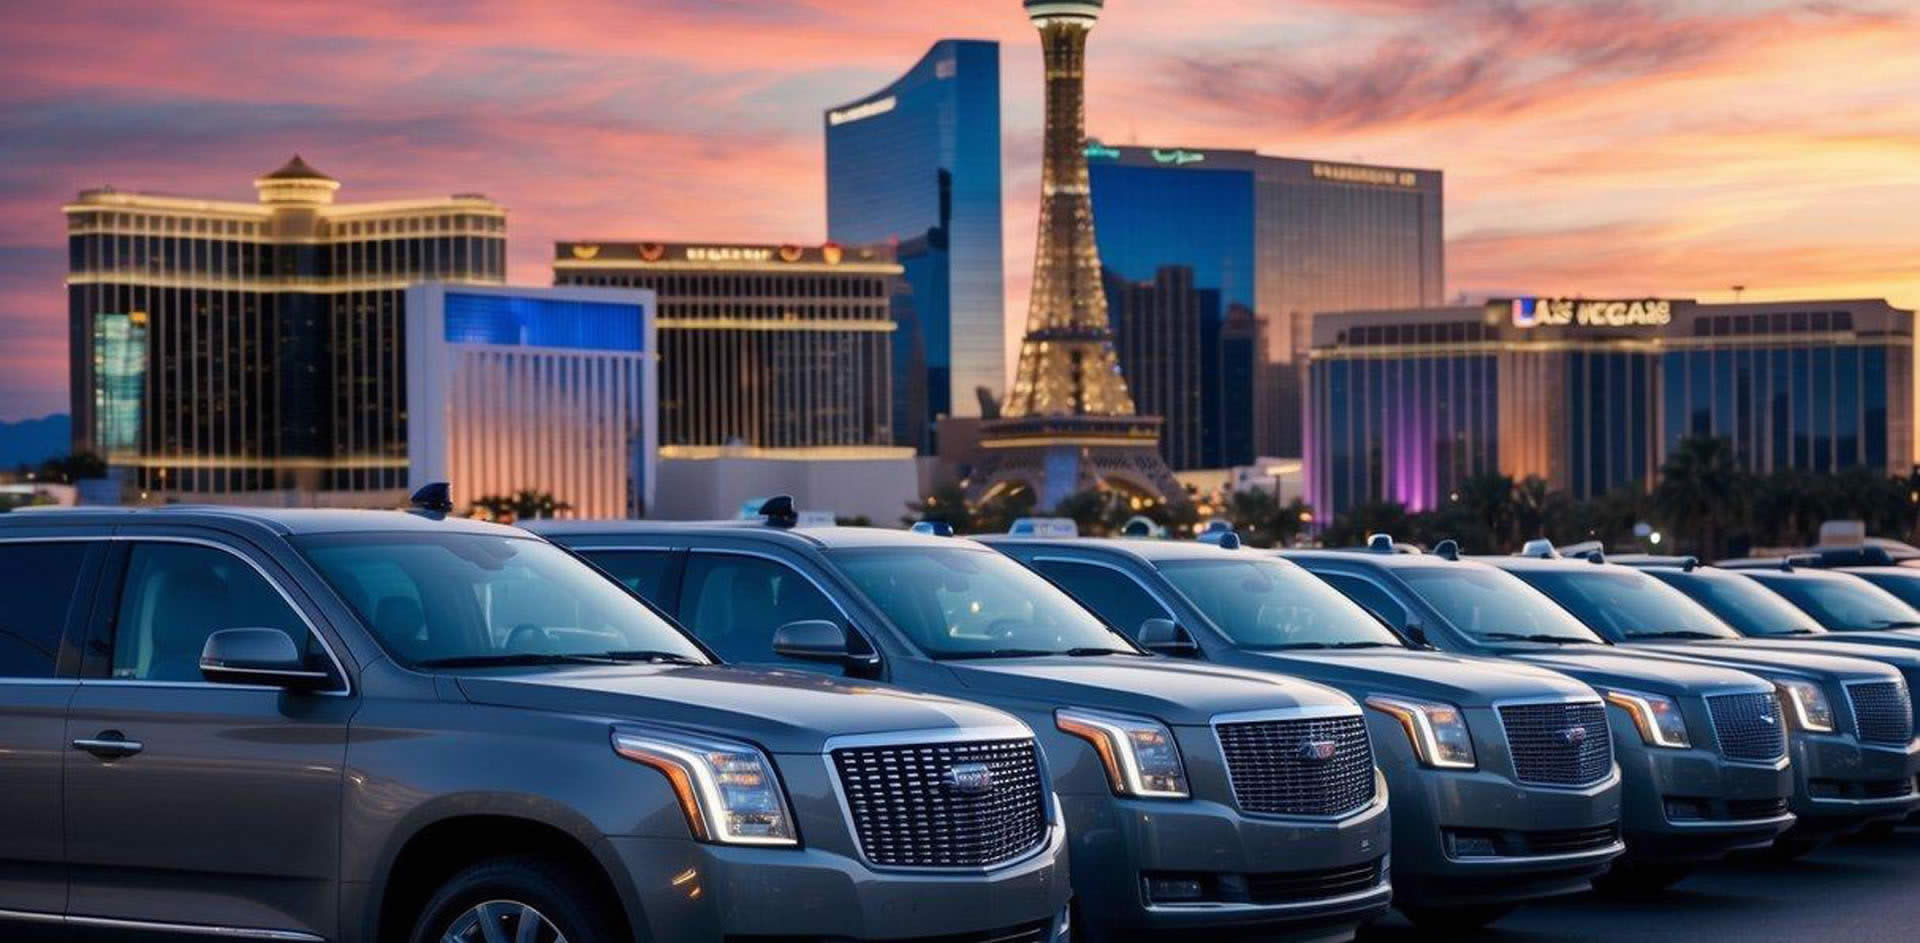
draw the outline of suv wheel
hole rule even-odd
[[[524,943],[598,943],[616,939],[616,933],[604,907],[608,906],[588,891],[592,882],[561,864],[541,858],[517,857],[482,861],[455,874],[431,895],[409,937],[412,943],[476,943],[501,939]]]
[[[1438,907],[1400,906],[1401,913],[1420,930],[1451,934],[1482,929],[1511,913],[1518,905],[1508,904],[1485,904],[1472,906]]]
[[[1603,892],[1626,896],[1646,895],[1663,891],[1689,876],[1694,869],[1690,864],[1663,863],[1655,861],[1635,861],[1624,865],[1616,863],[1612,869],[1593,881],[1595,888]]]

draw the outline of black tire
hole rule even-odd
[[[1858,838],[1871,841],[1880,841],[1895,837],[1902,823],[1898,821],[1879,821],[1867,825],[1856,834]]]
[[[1818,847],[1822,842],[1816,839],[1797,837],[1782,837],[1775,840],[1774,844],[1766,849],[1766,856],[1776,861],[1791,861],[1803,857]]]
[[[1514,911],[1518,905],[1510,904],[1485,904],[1472,906],[1442,907],[1399,906],[1402,914],[1420,930],[1440,934],[1456,934],[1480,930],[1503,918]]]
[[[460,871],[443,883],[428,899],[409,934],[410,943],[439,943],[477,907],[500,901],[532,908],[570,943],[610,943],[619,939],[619,921],[613,912],[614,903],[602,899],[592,890],[599,882],[559,862],[539,857],[517,856],[483,860]],[[551,935],[541,935],[541,943],[554,939]],[[510,913],[503,919],[514,920],[518,916]]]
[[[1694,869],[1691,865],[1665,864],[1654,862],[1631,862],[1624,865],[1616,864],[1613,869],[1594,880],[1595,889],[1603,893],[1627,896],[1647,895],[1665,891],[1690,875]]]

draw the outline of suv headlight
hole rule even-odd
[[[1475,768],[1477,763],[1469,729],[1461,709],[1450,704],[1375,695],[1368,697],[1365,702],[1370,707],[1394,717],[1405,731],[1421,764],[1432,768],[1461,770]]]
[[[1190,795],[1178,747],[1169,728],[1151,719],[1073,709],[1061,709],[1056,712],[1056,726],[1062,731],[1088,741],[1095,749],[1105,768],[1113,791],[1118,795],[1145,798],[1185,799]]]
[[[729,844],[787,846],[797,845],[797,836],[784,793],[768,757],[758,749],[745,743],[683,735],[615,728],[612,738],[613,749],[619,756],[656,768],[668,779],[687,818],[694,837],[701,841]]]
[[[1685,719],[1676,701],[1668,696],[1605,689],[1601,694],[1608,703],[1625,711],[1633,721],[1646,745],[1676,749],[1688,749],[1691,744]]]
[[[1836,729],[1832,707],[1819,683],[1802,680],[1778,680],[1775,684],[1781,700],[1786,707],[1790,722],[1803,731],[1819,733],[1831,733]]]

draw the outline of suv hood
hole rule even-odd
[[[771,752],[819,754],[829,738],[863,734],[1014,726],[1025,729],[1019,720],[992,708],[937,696],[800,672],[709,666],[632,665],[543,668],[467,674],[456,678],[460,689],[475,703],[579,715],[606,716],[610,721],[660,725],[752,742]]]
[[[1868,645],[1913,650],[1920,650],[1920,630],[1859,630],[1855,631],[1835,631],[1812,637],[1823,643],[1834,643],[1838,645]]]
[[[1548,652],[1518,652],[1509,657],[1565,673],[1597,687],[1617,687],[1648,693],[1679,697],[1729,689],[1752,690],[1772,690],[1772,685],[1758,676],[1715,664],[1647,654],[1629,654],[1623,648],[1595,646],[1589,650],[1577,651],[1566,649]]]
[[[1596,697],[1589,685],[1547,668],[1509,660],[1400,649],[1358,649],[1346,651],[1245,652],[1236,665],[1300,677],[1337,687],[1358,699],[1374,693],[1444,700],[1459,706],[1486,707],[1499,700],[1546,696]]]
[[[1814,680],[1844,681],[1865,680],[1890,680],[1899,673],[1891,668],[1862,657],[1850,657],[1813,650],[1782,650],[1748,646],[1744,640],[1668,642],[1623,643],[1621,648],[1654,654],[1658,657],[1720,665],[1769,677],[1790,676]]]
[[[1359,709],[1352,699],[1334,689],[1298,679],[1169,658],[1079,658],[1065,656],[982,661],[950,661],[944,663],[972,696],[996,705],[1018,700],[1023,706],[1082,707],[1146,715],[1174,725],[1206,725],[1217,714],[1305,706],[1341,706]]]

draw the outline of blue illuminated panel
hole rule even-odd
[[[445,340],[454,343],[634,352],[644,350],[643,309],[633,304],[449,292],[445,297]]]

